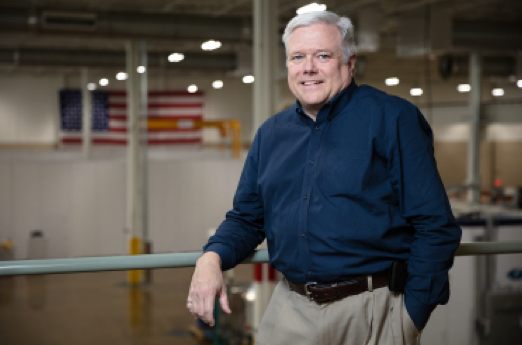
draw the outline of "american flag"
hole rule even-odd
[[[149,91],[148,104],[148,119],[170,119],[183,120],[183,128],[173,129],[150,129],[148,135],[148,141],[150,145],[195,144],[202,142],[202,131],[189,124],[202,119],[204,98],[202,92],[190,93],[183,91]],[[98,90],[91,92],[92,122],[92,144],[126,145],[127,140],[126,91],[110,91]],[[82,144],[82,99],[81,90],[64,89],[60,91],[61,131],[61,143],[65,145]]]

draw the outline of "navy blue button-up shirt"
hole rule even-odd
[[[266,237],[272,266],[294,283],[343,281],[359,275],[371,274],[387,269],[396,259],[409,260],[409,276],[405,292],[406,307],[416,326],[422,329],[436,305],[447,303],[449,296],[448,272],[453,262],[453,255],[460,241],[461,230],[455,222],[434,159],[432,130],[417,108],[405,100],[364,85],[359,88],[353,80],[350,85],[322,107],[315,122],[304,113],[299,102],[270,118],[259,128],[248,155],[234,199],[233,208],[203,250],[219,253],[224,271],[243,261]]]

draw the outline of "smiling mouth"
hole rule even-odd
[[[322,84],[324,82],[320,81],[308,81],[300,83],[305,86],[312,85]]]

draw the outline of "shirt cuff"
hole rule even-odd
[[[232,253],[231,249],[227,246],[223,244],[219,243],[211,243],[203,248],[205,253],[208,252],[214,252],[219,255],[219,256],[221,260],[221,267],[222,271],[225,271],[234,267],[233,261],[232,258]]]
[[[436,305],[430,305],[419,302],[412,296],[405,293],[405,305],[406,309],[414,324],[418,329],[422,329],[425,327],[428,320]]]

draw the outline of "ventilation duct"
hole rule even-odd
[[[486,77],[493,77],[506,78],[517,74],[517,60],[513,57],[506,56],[504,57],[482,57],[482,75]],[[469,76],[469,56],[455,56],[447,55],[439,57],[439,72],[442,78],[447,79],[450,77],[465,77]]]
[[[46,11],[40,12],[37,17],[42,19],[42,24],[27,25],[33,15],[27,11],[16,9],[5,9],[0,7],[0,31],[4,33],[10,32],[29,32],[33,35],[35,29],[39,35],[45,35],[47,31],[52,34],[59,30],[62,36],[68,35],[76,37],[122,38],[127,39],[137,38],[142,39],[197,39],[207,40],[211,38],[222,42],[233,41],[250,41],[250,36],[244,28],[249,26],[249,23],[240,18],[215,18],[193,15],[159,14],[155,13],[107,12],[90,13]]]
[[[377,6],[368,6],[358,10],[358,26],[356,31],[357,41],[357,53],[368,52],[374,52],[378,51],[380,42],[379,29],[382,20],[382,16]]]
[[[417,56],[449,50],[451,46],[452,22],[450,14],[450,7],[445,3],[441,3],[420,8],[403,13],[399,16],[398,37],[396,50],[397,56]]]
[[[496,50],[512,51],[522,49],[522,26],[520,22],[485,21],[455,20],[451,17],[451,7],[445,2],[435,4],[403,13],[399,16],[398,37],[396,51],[398,56],[419,56],[429,54],[440,54],[452,51],[468,51],[477,50],[481,51]]]
[[[70,30],[93,31],[96,29],[96,14],[92,13],[83,13],[61,12],[52,12],[44,11],[42,14],[42,28],[47,29]]]

